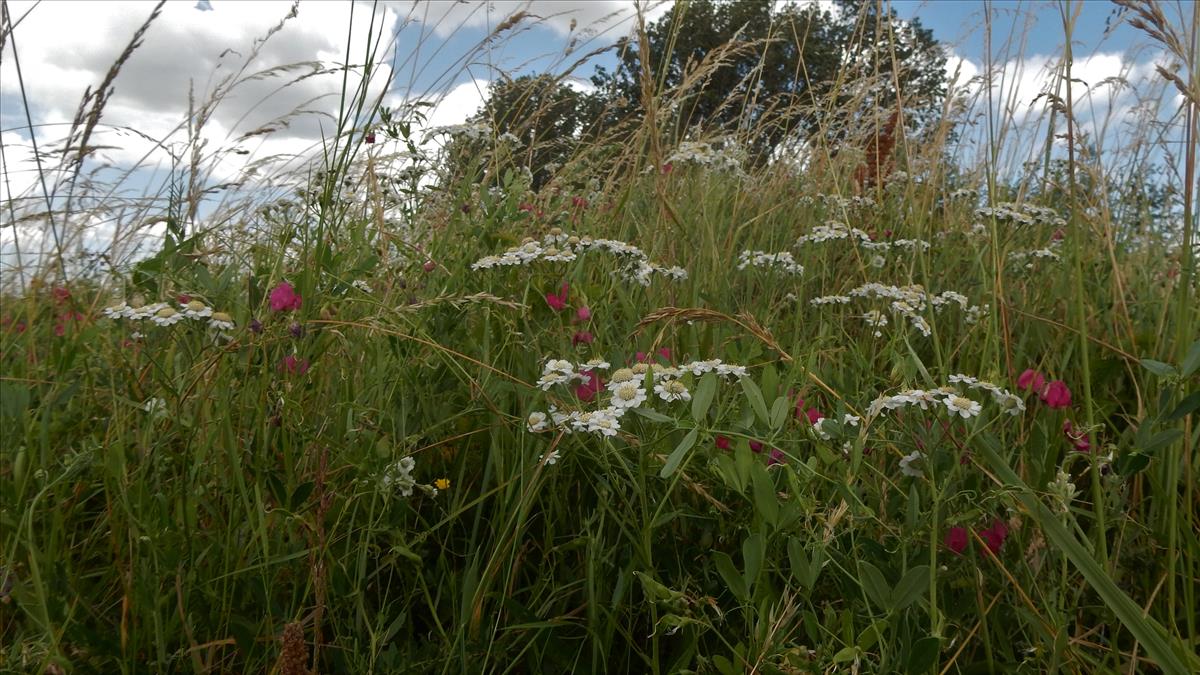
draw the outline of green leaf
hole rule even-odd
[[[1139,448],[1143,453],[1149,455],[1160,449],[1169,445],[1177,440],[1184,435],[1183,429],[1168,429],[1155,434]]]
[[[779,505],[773,480],[761,463],[753,463],[751,471],[753,494],[756,511],[765,521],[773,527],[778,526],[779,510]]]
[[[744,567],[743,576],[747,589],[753,589],[760,573],[766,550],[766,544],[763,535],[759,532],[754,532],[744,541],[742,546]]]
[[[717,385],[717,376],[715,372],[710,372],[703,375],[692,397],[692,417],[698,423],[702,421],[706,416],[714,397]]]
[[[892,600],[895,610],[902,610],[920,598],[928,590],[930,579],[928,566],[922,565],[910,569],[898,582],[892,593]]]
[[[745,601],[749,596],[743,576],[737,570],[729,556],[723,552],[717,551],[712,554],[718,572],[731,592],[740,600]]]
[[[1141,607],[1122,591],[1084,545],[1062,524],[1055,513],[1039,501],[1035,492],[1028,487],[998,453],[999,442],[991,435],[983,434],[978,447],[982,456],[1000,482],[1013,489],[1012,493],[1039,526],[1048,542],[1063,552],[1088,583],[1164,672],[1182,674],[1196,671],[1200,664],[1200,658],[1180,656],[1193,653],[1175,638],[1169,635],[1157,621],[1143,614]]]
[[[853,660],[859,656],[859,650],[857,646],[850,646],[842,649],[833,656],[833,663],[845,663]]]
[[[887,619],[880,619],[873,622],[868,626],[859,634],[856,646],[862,651],[865,652],[869,650],[883,638],[884,630],[888,624]]]
[[[906,662],[905,671],[907,675],[917,675],[930,671],[935,664],[940,650],[940,639],[935,636],[928,636],[917,640],[913,643]]]
[[[1163,362],[1150,359],[1143,359],[1139,361],[1145,369],[1158,376],[1163,377],[1177,375],[1179,371],[1173,366]]]
[[[771,429],[776,430],[781,429],[786,421],[789,407],[789,402],[786,397],[778,397],[774,402],[771,408],[769,424]]]
[[[660,478],[667,478],[671,476],[679,466],[687,452],[695,445],[698,435],[698,429],[691,429],[684,437],[668,457],[660,473]]]
[[[740,379],[743,390],[755,413],[761,422],[765,424],[769,422],[769,416],[763,396],[757,385],[748,377],[744,377]]]
[[[1200,341],[1196,341],[1190,347],[1181,364],[1181,373],[1183,377],[1189,377],[1200,368]]]
[[[789,538],[787,547],[792,577],[803,587],[810,590],[812,587],[808,578],[811,561],[807,555],[803,545],[799,539],[793,537]]]
[[[881,571],[869,562],[859,561],[859,567],[860,571],[859,580],[869,599],[885,611],[890,611],[892,607],[892,590]]]
[[[638,407],[632,409],[635,414],[655,422],[662,423],[672,423],[676,421],[672,418],[651,409],[642,407]]]
[[[1200,391],[1196,391],[1186,396],[1180,403],[1165,419],[1165,421],[1175,421],[1183,418],[1190,414],[1200,407]]]
[[[1118,457],[1115,463],[1118,474],[1125,476],[1131,476],[1145,469],[1150,464],[1150,458],[1143,454],[1136,452],[1129,452]]]

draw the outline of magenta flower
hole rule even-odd
[[[299,310],[302,304],[302,299],[300,295],[296,293],[292,285],[286,282],[281,282],[270,292],[269,299],[272,311],[279,312]]]
[[[1089,452],[1091,449],[1090,442],[1086,431],[1076,431],[1073,426],[1071,420],[1064,420],[1062,429],[1064,434],[1078,452]]]
[[[436,263],[431,260],[427,260],[423,265],[423,270],[426,272],[433,272],[436,268]]]
[[[594,340],[594,336],[589,331],[578,331],[572,337],[572,345],[577,346],[580,344],[591,344]]]
[[[603,389],[603,381],[599,374],[594,371],[588,370],[580,373],[587,381],[576,387],[575,392],[577,396],[581,401],[588,402],[592,401],[595,397],[597,393]]]
[[[588,321],[592,317],[592,313],[590,309],[586,306],[581,306],[576,312],[576,321],[583,322]]]
[[[962,527],[957,526],[949,529],[944,538],[944,545],[956,555],[961,555],[968,543],[968,533],[966,529]]]
[[[1004,522],[997,518],[990,527],[980,532],[979,535],[984,541],[987,547],[991,553],[996,554],[999,552],[1008,534],[1008,529]]]
[[[764,446],[762,442],[752,440],[748,442],[751,450],[756,453],[761,453]]]
[[[545,293],[545,299],[549,307],[555,311],[561,311],[567,307],[568,287],[567,282],[564,282],[561,287],[560,293]]]
[[[286,372],[291,375],[303,375],[308,371],[310,364],[307,359],[300,360],[294,355],[288,354],[281,362],[279,367],[281,371]]]
[[[1064,382],[1060,380],[1055,380],[1046,385],[1045,389],[1040,392],[1041,400],[1053,409],[1060,409],[1070,407],[1072,399],[1070,390]]]
[[[1044,376],[1040,373],[1032,369],[1027,369],[1020,374],[1017,380],[1018,388],[1038,392],[1042,390],[1045,382]]]
[[[671,350],[668,348],[661,348],[655,353],[663,360],[669,362],[671,358]],[[650,360],[650,356],[645,352],[640,351],[635,353],[635,358],[638,363],[645,363]]]
[[[732,445],[731,440],[727,437],[722,435],[718,435],[715,440],[715,444],[718,449],[727,451],[731,449]]]
[[[767,466],[770,466],[784,463],[785,459],[784,453],[778,449],[771,449],[767,462]]]

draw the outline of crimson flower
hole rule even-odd
[[[603,381],[599,374],[592,370],[587,371],[582,371],[581,374],[587,381],[576,387],[575,392],[577,396],[581,401],[588,402],[592,401],[595,397],[597,393],[603,389]]]
[[[949,529],[944,538],[944,545],[956,555],[961,555],[968,543],[968,533],[965,527],[956,526]]]
[[[1017,382],[1018,388],[1037,392],[1042,390],[1045,382],[1044,376],[1040,373],[1032,369],[1027,369],[1019,375]]]
[[[715,444],[718,449],[727,451],[731,449],[732,445],[731,440],[727,437],[722,435],[718,435],[715,440]]]
[[[269,297],[270,304],[272,311],[279,312],[299,310],[302,305],[302,298],[295,290],[291,284],[287,282],[281,282],[270,292]]]
[[[568,287],[567,281],[562,283],[560,293],[545,293],[545,299],[550,308],[556,311],[561,311],[567,307]]]
[[[1004,522],[997,518],[989,528],[979,532],[979,536],[983,539],[987,547],[991,553],[996,554],[999,552],[1008,534],[1008,529]]]
[[[279,366],[280,370],[292,375],[304,375],[308,370],[310,366],[310,362],[306,359],[297,359],[295,355],[288,354],[281,362]]]
[[[576,346],[580,344],[591,344],[594,340],[594,336],[589,331],[577,331],[572,337],[572,345]]]
[[[1045,389],[1041,391],[1040,396],[1042,401],[1046,403],[1050,408],[1055,409],[1068,408],[1071,404],[1072,399],[1070,390],[1064,382],[1060,380],[1055,380],[1046,385]]]

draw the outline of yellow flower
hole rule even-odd
[[[440,478],[434,481],[434,486],[439,490],[448,490],[450,487],[450,480],[447,478]]]

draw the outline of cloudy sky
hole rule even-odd
[[[488,83],[501,75],[552,69],[558,72],[587,52],[607,45],[631,30],[635,4],[628,0],[542,0],[347,2],[301,0],[293,17],[289,1],[178,0],[168,3],[118,73],[92,144],[111,175],[129,167],[140,167],[124,184],[129,189],[161,183],[173,163],[187,161],[189,108],[205,122],[195,134],[205,141],[213,182],[239,179],[249,162],[258,181],[291,171],[333,131],[344,76],[352,87],[361,82],[364,62],[377,62],[366,87],[387,106],[415,100],[435,101],[429,125],[460,123],[477,109]],[[38,199],[32,141],[45,153],[59,147],[86,89],[98,86],[155,6],[149,2],[6,0],[5,38],[0,56],[0,123],[4,163],[0,200],[15,194]],[[892,0],[900,17],[920,20],[945,45],[963,81],[980,74],[990,61],[1017,116],[1040,116],[1043,104],[1034,105],[1063,43],[1062,23],[1055,3],[991,1],[992,43],[988,45],[984,4],[976,1]],[[1144,37],[1114,15],[1115,5],[1091,0],[1082,4],[1074,32],[1076,97],[1088,111],[1092,129],[1119,144],[1121,125],[1101,126],[1107,111],[1127,112],[1144,93],[1161,52],[1148,48]],[[612,65],[612,53],[595,57],[575,72],[582,87],[597,65]],[[527,17],[491,40],[486,38],[514,12],[526,11]],[[671,9],[664,1],[647,9],[651,20]]]

